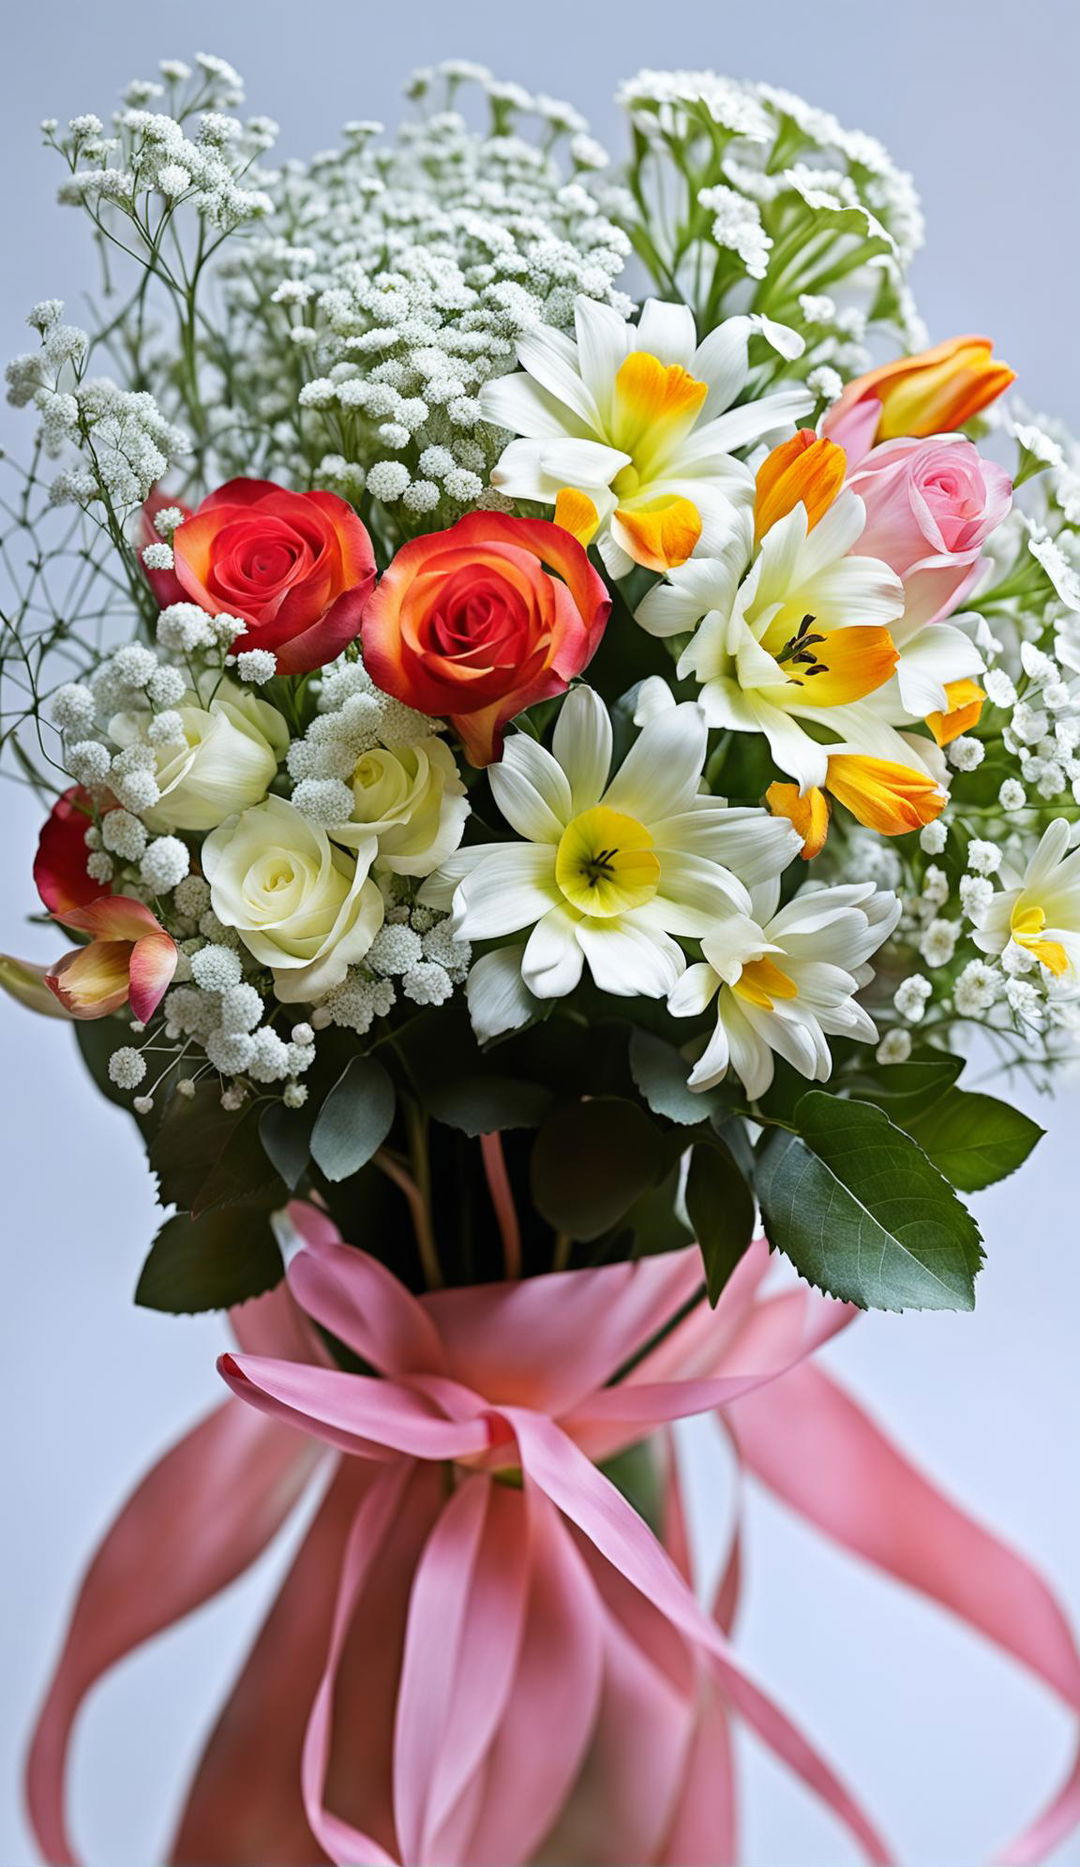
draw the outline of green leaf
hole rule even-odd
[[[218,1208],[197,1218],[182,1213],[166,1221],[158,1232],[142,1270],[135,1294],[135,1302],[143,1307],[176,1313],[189,1313],[230,1307],[273,1288],[281,1279],[284,1268],[268,1208],[239,1206]]]
[[[493,1074],[468,1076],[430,1088],[424,1095],[425,1106],[435,1119],[470,1136],[497,1132],[509,1129],[538,1127],[552,1106],[553,1093],[544,1086],[510,1077]]]
[[[352,1059],[324,1101],[313,1127],[310,1145],[311,1155],[327,1179],[338,1182],[355,1173],[369,1161],[386,1138],[394,1119],[395,1093],[391,1079],[382,1064],[373,1056],[361,1056]]]
[[[858,1098],[879,1105],[897,1125],[906,1127],[910,1118],[927,1112],[946,1095],[960,1075],[964,1066],[963,1059],[944,1052],[937,1052],[925,1049],[902,1063],[882,1065],[872,1069],[864,1065],[849,1080]]]
[[[267,1104],[259,1118],[259,1135],[264,1152],[289,1191],[294,1192],[309,1164],[311,1135],[318,1110],[310,1102],[298,1109],[291,1109],[281,1100]]]
[[[868,1308],[971,1309],[974,1305],[974,1279],[982,1259],[979,1229],[952,1189],[914,1140],[872,1105],[811,1090],[794,1111],[799,1134],[773,1131],[759,1151],[755,1185],[770,1243],[786,1253],[803,1276],[828,1293]]]
[[[219,1085],[209,1082],[198,1085],[192,1097],[173,1096],[148,1147],[149,1164],[158,1178],[160,1203],[198,1214],[214,1207],[254,1201],[257,1196],[270,1193],[278,1183],[275,1168],[263,1150],[256,1109],[250,1105],[234,1113],[222,1109]]]
[[[936,1167],[953,1185],[966,1192],[976,1192],[1008,1176],[1025,1160],[1045,1131],[1032,1118],[1001,1100],[987,1095],[953,1088],[926,1113],[903,1124]]]
[[[622,1218],[642,1193],[659,1178],[667,1165],[659,1131],[635,1103],[619,1098],[605,1097],[562,1105],[551,1114],[540,1129],[532,1151],[531,1180],[534,1202],[541,1215],[556,1229],[584,1242],[597,1238]]]
[[[693,1126],[707,1120],[724,1101],[722,1093],[715,1090],[694,1091],[688,1087],[688,1078],[692,1067],[674,1046],[641,1027],[634,1027],[631,1033],[629,1054],[631,1074],[637,1087],[652,1111],[677,1124]]]
[[[728,1280],[750,1242],[754,1232],[755,1202],[751,1189],[727,1147],[717,1139],[697,1144],[692,1150],[686,1188],[687,1211],[703,1257],[709,1303],[715,1306]]]

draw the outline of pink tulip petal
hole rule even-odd
[[[441,1343],[430,1316],[387,1267],[371,1256],[324,1234],[318,1226],[305,1232],[306,1249],[296,1255],[289,1270],[288,1283],[302,1309],[372,1366],[392,1377],[404,1377],[412,1373],[440,1373],[445,1365]],[[294,1201],[289,1213],[295,1219],[300,1204]]]
[[[59,1867],[70,1867],[76,1858],[64,1825],[63,1788],[69,1742],[76,1715],[92,1684],[122,1657],[220,1591],[256,1558],[292,1510],[319,1461],[318,1447],[249,1410],[226,1403],[177,1444],[146,1475],[107,1532],[85,1576],[29,1754],[26,1783],[30,1819],[44,1856]]]
[[[414,1391],[385,1380],[267,1358],[225,1355],[218,1360],[219,1371],[233,1391],[252,1406],[291,1424],[344,1451],[382,1460],[397,1454],[434,1459],[454,1459],[487,1450],[491,1431],[483,1419],[456,1423],[438,1415],[431,1404]]]
[[[76,1019],[93,1020],[109,1015],[127,1003],[129,989],[128,966],[130,947],[124,942],[93,941],[64,955],[45,975],[46,984],[70,1015]]]
[[[735,1763],[730,1722],[716,1687],[707,1687],[695,1723],[683,1774],[675,1795],[674,1817],[658,1858],[663,1867],[734,1867],[738,1854],[735,1781]]]
[[[143,1023],[149,1023],[171,983],[178,961],[178,948],[169,935],[159,931],[137,940],[131,950],[129,965],[129,1002],[136,1017]]]
[[[1080,1655],[1066,1617],[1049,1587],[1025,1559],[1007,1547],[943,1495],[902,1454],[850,1396],[822,1371],[808,1365],[788,1375],[772,1394],[753,1394],[733,1408],[730,1421],[746,1465],[788,1504],[840,1544],[944,1606],[1036,1674],[1075,1711],[1080,1713]],[[1002,1858],[1015,1863],[1038,1859],[1080,1819],[1080,1761],[1053,1808],[1007,1850]]]
[[[89,934],[94,939],[136,942],[149,934],[163,935],[163,928],[148,906],[137,900],[121,895],[108,895],[54,916],[72,929]]]
[[[232,1308],[229,1312],[229,1323],[241,1350],[246,1354],[271,1356],[329,1367],[333,1365],[319,1335],[293,1298],[286,1283],[282,1282],[273,1289]]]

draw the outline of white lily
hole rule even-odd
[[[1071,826],[1066,819],[1056,818],[1047,826],[1021,877],[1016,875],[1014,885],[995,893],[972,937],[985,953],[1000,954],[1011,947],[1043,965],[1062,986],[1080,986],[1080,848],[1070,850]]]
[[[764,1094],[774,1078],[774,1052],[810,1081],[826,1082],[833,1068],[827,1037],[835,1034],[865,1042],[876,1041],[876,1026],[854,995],[871,975],[865,963],[895,928],[902,908],[896,896],[869,883],[820,888],[806,885],[778,912],[779,884],[775,879],[753,888],[750,912],[730,914],[702,940],[703,962],[689,966],[669,996],[669,1008],[675,1016],[699,1015],[717,999],[717,1026],[688,1080],[691,1088],[706,1089],[734,1070],[752,1102]]]
[[[758,330],[789,357],[803,348],[795,333],[754,315],[727,319],[698,343],[693,314],[687,306],[647,300],[637,325],[628,325],[612,307],[579,296],[575,306],[575,339],[545,326],[524,335],[517,345],[522,371],[490,381],[480,392],[484,419],[523,437],[508,444],[491,478],[508,496],[556,505],[555,519],[587,542],[599,531],[598,546],[610,575],[621,577],[636,563],[661,571],[682,563],[695,552],[721,549],[737,508],[753,504],[754,478],[736,453],[788,428],[810,409],[812,399],[803,385],[788,385],[763,397],[733,406],[748,384],[748,338]]]
[[[486,1038],[524,1022],[535,1008],[533,1000],[563,997],[577,986],[586,963],[598,987],[616,996],[664,997],[687,964],[677,936],[700,938],[721,917],[750,910],[749,888],[778,875],[801,847],[789,824],[758,809],[732,809],[699,791],[708,740],[702,709],[693,702],[663,707],[646,719],[632,748],[611,780],[612,730],[606,707],[594,691],[581,685],[565,697],[549,752],[523,732],[509,738],[502,761],[488,770],[494,802],[520,839],[460,849],[422,889],[421,900],[452,909],[454,933],[469,941],[502,940],[530,929],[527,941],[481,957],[469,977],[469,1001],[475,1027]]]

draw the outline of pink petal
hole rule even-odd
[[[122,895],[106,895],[77,908],[72,908],[55,917],[69,927],[98,939],[137,942],[148,934],[163,935],[164,931],[156,917],[144,903]]]
[[[291,1511],[318,1463],[319,1449],[243,1408],[226,1403],[167,1453],[142,1481],[107,1532],[85,1576],[29,1754],[26,1782],[29,1813],[40,1848],[48,1861],[67,1867],[76,1859],[64,1825],[64,1781],[71,1730],[84,1697],[96,1680],[128,1653],[221,1590],[256,1558]]]
[[[127,1003],[129,987],[128,966],[130,947],[124,942],[95,940],[64,955],[45,975],[45,983],[72,1018],[92,1020],[107,1016]]]
[[[136,1017],[145,1024],[150,1021],[169,987],[178,962],[178,948],[169,935],[159,932],[137,940],[131,950],[129,966],[129,1002]]]
[[[303,1232],[306,1248],[294,1257],[287,1279],[298,1303],[316,1321],[350,1347],[370,1365],[391,1376],[400,1378],[412,1373],[443,1373],[446,1363],[439,1336],[430,1316],[393,1273],[371,1256],[326,1234],[322,1216],[294,1201],[289,1215]],[[312,1213],[314,1223],[306,1222],[304,1212]]]

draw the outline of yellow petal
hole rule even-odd
[[[838,754],[828,760],[826,788],[861,824],[886,836],[902,835],[918,829],[938,816],[948,799],[945,791],[925,772],[893,762],[852,754]]]
[[[767,789],[766,802],[772,814],[786,816],[803,840],[802,858],[808,861],[819,854],[825,843],[828,833],[830,810],[828,798],[820,788],[812,787],[802,795],[797,784],[776,782]]]
[[[846,472],[846,458],[843,448],[808,429],[799,429],[792,438],[773,449],[762,463],[756,476],[755,535],[757,541],[801,502],[807,511],[808,530],[813,528],[835,500],[843,486]]]
[[[615,512],[624,536],[621,541],[635,562],[647,568],[661,572],[677,567],[690,558],[701,536],[702,520],[697,508],[690,500],[677,496],[655,498],[630,508],[621,507]]]
[[[1069,969],[1069,960],[1065,949],[1060,942],[1045,940],[1040,937],[1046,924],[1046,916],[1043,908],[1034,905],[1014,911],[1011,921],[1011,933],[1014,941],[1029,951],[1056,976],[1060,976]]]
[[[665,365],[649,352],[634,351],[624,361],[616,374],[612,432],[613,443],[632,456],[644,440],[653,452],[653,443],[663,438],[665,431],[686,431],[693,423],[707,396],[708,384],[693,377],[680,365]]]
[[[599,526],[599,514],[595,504],[588,494],[578,489],[567,487],[558,492],[555,507],[554,522],[568,532],[585,548],[590,544]]]
[[[798,996],[798,987],[770,957],[766,955],[743,966],[740,976],[733,988],[737,994],[761,1009],[771,1010],[776,999],[791,999]]]
[[[945,690],[948,702],[948,711],[936,711],[926,717],[926,721],[939,747],[947,745],[978,722],[985,697],[984,691],[974,680],[966,679],[946,684]]]
[[[799,698],[807,705],[829,707],[849,704],[875,691],[889,679],[900,657],[888,629],[874,625],[844,627],[819,636],[810,618],[803,637],[804,648],[796,637],[777,654],[784,676],[803,690]]]

